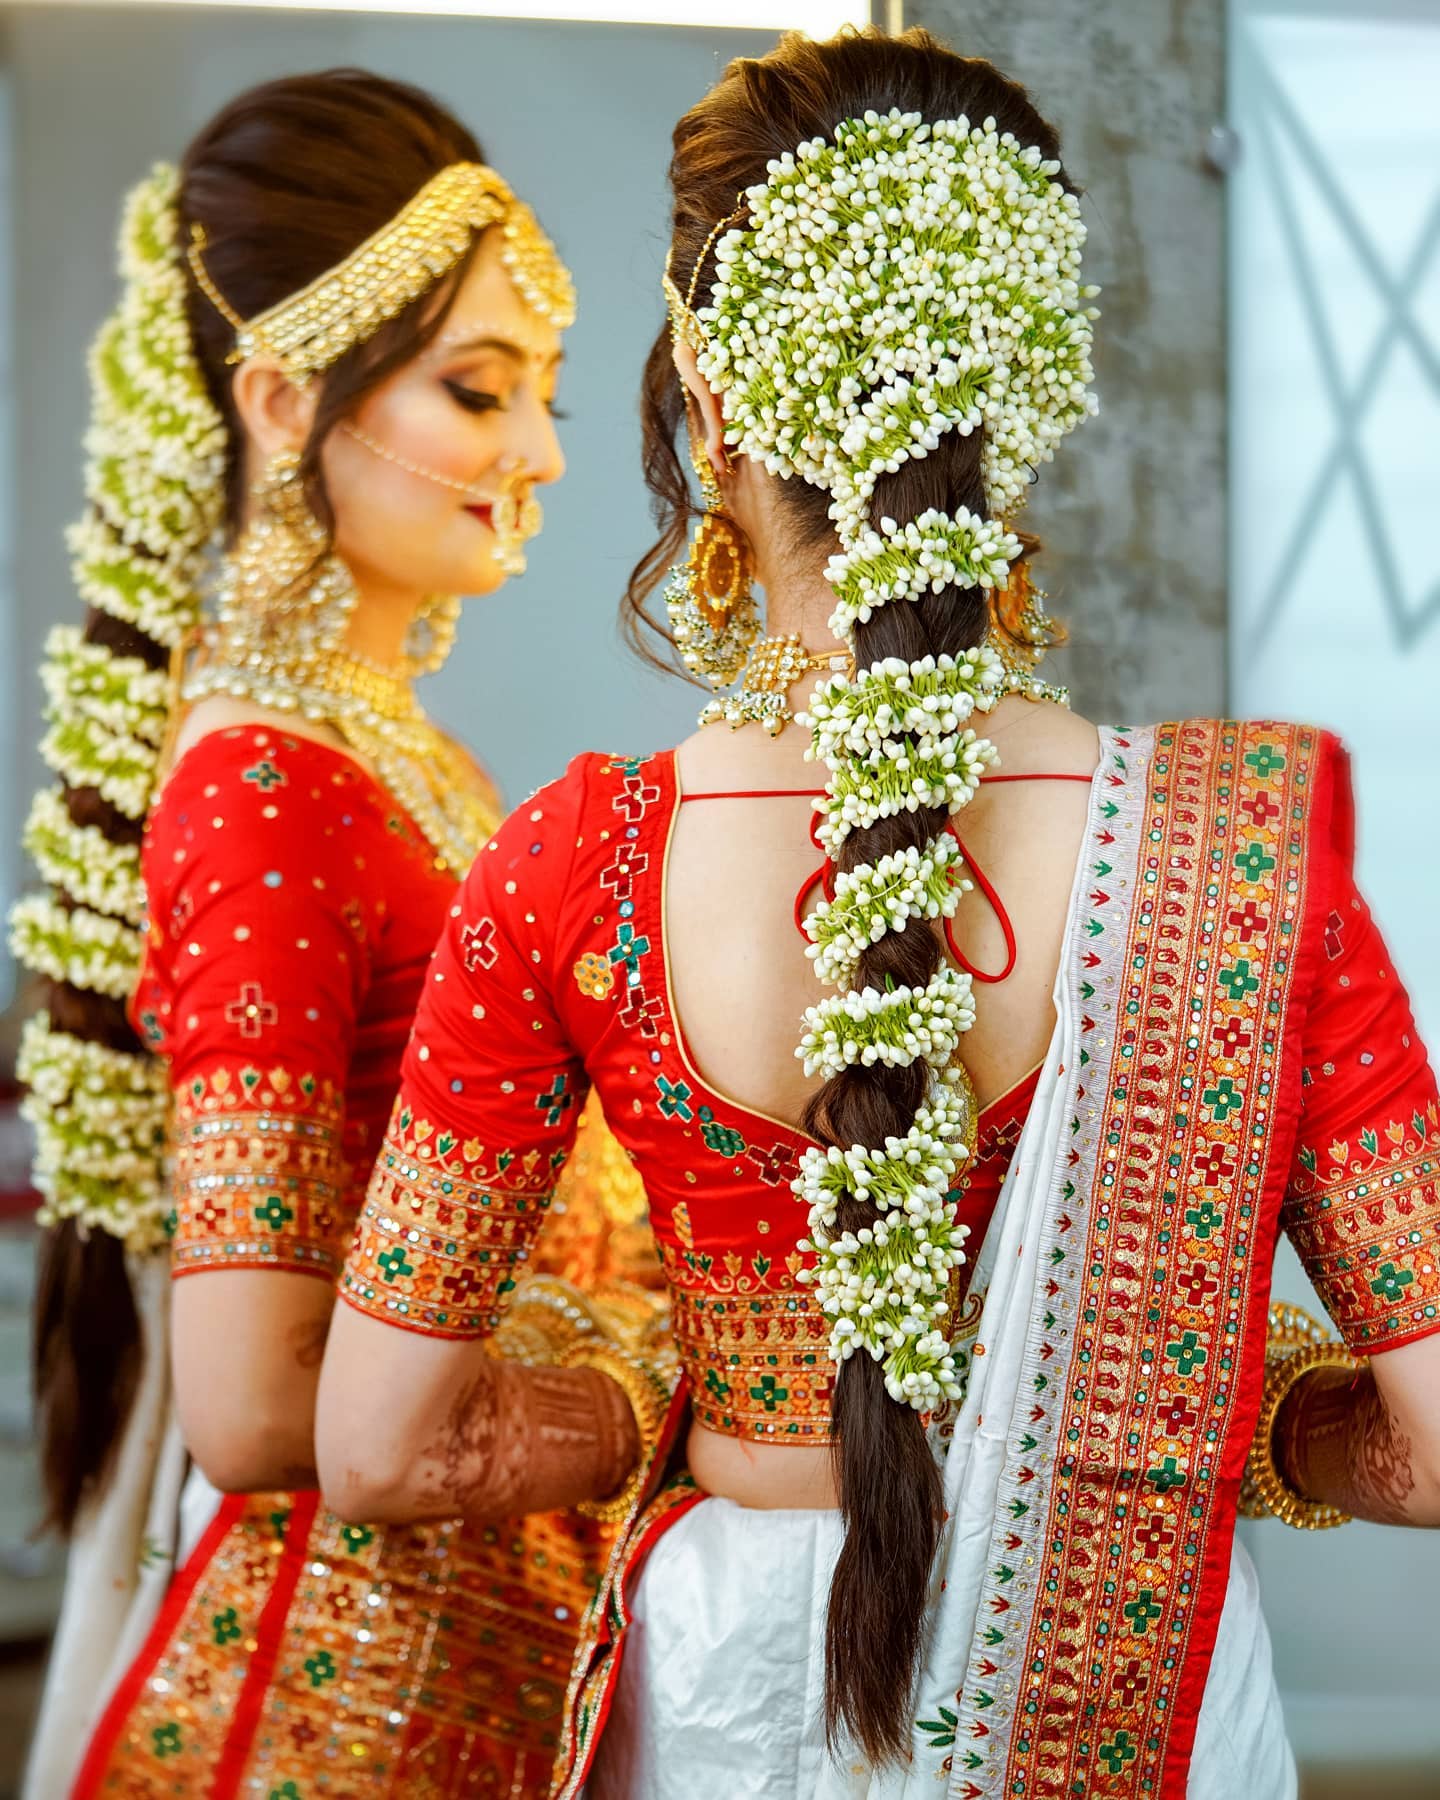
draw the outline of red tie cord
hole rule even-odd
[[[1084,782],[1087,786],[1093,784],[1094,775],[1075,773],[1047,773],[1036,772],[989,775],[982,777],[982,786],[996,783],[1038,781],[1061,781]]]
[[[997,891],[967,851],[951,819],[945,827],[953,835],[978,886],[1000,922],[1007,949],[1007,961],[1000,973],[987,973],[975,967],[956,944],[950,918],[944,919],[944,933],[949,950],[957,965],[979,982],[998,985],[1013,972],[1018,954],[1013,925]],[[809,942],[804,923],[803,902],[818,882],[828,901],[835,900],[835,866],[828,856],[797,891],[792,916],[798,933]],[[681,801],[785,797],[822,798],[826,790],[783,790],[744,790],[681,794]],[[1045,780],[1082,781],[1090,786],[1093,776],[1085,774],[1035,772],[984,776],[984,782],[1015,782]],[[812,820],[809,829],[812,843],[818,848],[818,817]]]
[[[826,790],[749,790],[682,793],[681,798],[682,803],[693,801],[747,798],[794,797],[820,798],[824,796]]]
[[[804,923],[803,904],[810,891],[819,882],[827,901],[833,901],[835,897],[835,867],[828,855],[821,864],[804,882],[797,893],[794,905],[794,919],[797,932],[809,942]],[[818,834],[820,822],[818,814],[810,821],[809,833],[813,846],[820,848]]]
[[[1013,971],[1016,963],[1017,947],[1013,925],[997,891],[967,851],[952,818],[945,827],[955,839],[979,889],[990,904],[1001,926],[1007,950],[1007,961],[1000,973],[987,973],[974,966],[959,948],[954,938],[951,918],[944,918],[944,932],[947,944],[956,963],[975,980],[987,984],[997,984],[1004,981]]]

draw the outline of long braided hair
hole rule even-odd
[[[884,1203],[886,1145],[909,1138],[943,1169],[958,1158],[966,1090],[939,1071],[967,1022],[966,1001],[934,925],[954,866],[942,834],[954,805],[932,792],[882,813],[861,804],[830,836],[839,892],[857,872],[897,867],[921,899],[909,908],[920,928],[878,926],[842,952],[813,919],[822,966],[851,990],[812,1023],[813,1062],[829,1075],[807,1105],[803,1126],[820,1144],[811,1185],[826,1200],[815,1246],[843,1261],[857,1234],[898,1230]],[[1060,213],[1073,206],[1056,135],[1021,87],[985,61],[958,56],[921,30],[891,38],[869,30],[819,44],[793,35],[763,59],[732,62],[717,86],[683,117],[674,131],[672,261],[683,292],[704,253],[714,266],[698,272],[696,308],[713,326],[735,300],[736,262],[706,242],[747,190],[776,179],[776,166],[851,123],[902,113],[929,122],[979,120],[1031,153],[1014,157],[1022,182],[1042,161]],[[919,1407],[928,1377],[906,1383],[897,1371],[916,1350],[918,1328],[902,1321],[891,1344],[842,1342],[831,1410],[845,1538],[831,1584],[826,1643],[826,1720],[832,1739],[847,1733],[877,1766],[906,1754],[930,1576],[941,1520],[941,1482]],[[877,475],[860,525],[869,529],[848,570],[865,561],[874,605],[852,584],[847,610],[857,670],[929,664],[931,678],[982,710],[994,697],[980,645],[989,619],[986,589],[1035,543],[986,533],[996,450],[982,403],[978,425],[945,430]],[[685,412],[666,330],[649,352],[642,390],[643,458],[660,538],[635,569],[626,598],[627,627],[642,648],[648,631],[667,637],[645,603],[680,546],[692,507],[677,444]],[[781,425],[762,444],[779,452],[780,492],[797,537],[822,560],[837,551],[835,493],[804,466],[818,415],[797,378]],[[1086,410],[1088,326],[1069,289],[1043,326],[1074,378],[1063,429]],[[920,541],[937,518],[971,560],[949,580],[944,543],[906,598],[903,584],[906,528]],[[912,1047],[862,1058],[853,1049],[877,1023],[903,989],[908,1002],[900,1033]],[[795,262],[772,262],[745,292],[759,312],[781,308]],[[728,440],[755,455],[753,416],[740,403],[727,406]],[[957,789],[978,775],[984,749],[961,748]],[[807,374],[812,390],[831,377],[821,349]],[[747,403],[767,377],[752,354]],[[941,995],[940,1014],[921,1018],[924,995]],[[831,578],[846,603],[846,571],[832,560]],[[711,385],[745,382],[732,364]],[[932,1054],[914,1053],[917,1032]]]

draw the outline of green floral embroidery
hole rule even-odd
[[[694,1114],[688,1103],[692,1096],[692,1092],[687,1083],[682,1080],[673,1084],[664,1076],[657,1076],[655,1080],[659,1098],[660,1111],[668,1118],[678,1117],[685,1122],[692,1121]]]
[[[263,793],[269,793],[273,787],[285,785],[286,778],[283,772],[267,758],[263,759],[243,772],[241,780],[258,786]]]
[[[306,1660],[303,1666],[310,1678],[312,1688],[319,1688],[329,1681],[335,1679],[338,1673],[338,1668],[331,1654],[325,1650],[320,1650]]]
[[[352,1554],[357,1553],[373,1541],[374,1533],[370,1527],[352,1524],[344,1527],[341,1533],[342,1540],[347,1548]]]
[[[215,1644],[221,1648],[229,1642],[237,1641],[242,1635],[237,1613],[235,1608],[227,1607],[212,1617],[212,1631]]]
[[[1370,1292],[1392,1304],[1401,1298],[1406,1287],[1414,1282],[1414,1273],[1408,1270],[1398,1269],[1393,1262],[1386,1262],[1380,1269],[1376,1277],[1369,1281]]]
[[[957,1723],[957,1715],[947,1707],[941,1706],[938,1710],[941,1717],[937,1720],[917,1720],[917,1729],[930,1734],[930,1749],[950,1748],[955,1744]]]
[[[1167,1455],[1158,1467],[1152,1468],[1146,1472],[1145,1479],[1151,1483],[1159,1494],[1163,1494],[1172,1489],[1184,1486],[1187,1478],[1174,1457]]]
[[[1283,770],[1286,765],[1286,757],[1273,745],[1267,742],[1261,744],[1254,750],[1246,754],[1243,760],[1260,780],[1267,780],[1270,776]]]
[[[1112,1776],[1119,1775],[1126,1764],[1136,1759],[1138,1751],[1126,1731],[1121,1730],[1100,1746],[1099,1759],[1104,1762]]]
[[[1174,1360],[1179,1374],[1187,1377],[1208,1361],[1208,1351],[1201,1345],[1195,1332],[1186,1330],[1179,1341],[1165,1345],[1165,1354]]]
[[[1258,992],[1261,984],[1258,977],[1252,974],[1250,960],[1242,958],[1217,977],[1217,984],[1226,991],[1230,999],[1238,1004],[1250,993]]]
[[[263,1204],[255,1208],[254,1218],[272,1230],[278,1231],[295,1217],[293,1210],[289,1208],[279,1195],[269,1195]]]
[[[293,1780],[288,1780],[279,1787],[271,1789],[267,1800],[303,1800],[302,1792]]]
[[[1135,1599],[1122,1608],[1123,1615],[1131,1621],[1131,1630],[1134,1635],[1143,1637],[1147,1634],[1151,1623],[1162,1616],[1163,1608],[1155,1602],[1152,1590],[1147,1588],[1140,1590]]]
[[[743,1153],[747,1145],[741,1133],[718,1122],[702,1124],[702,1138],[710,1150],[724,1157],[733,1158]]]
[[[1187,1209],[1184,1215],[1185,1222],[1192,1228],[1196,1237],[1207,1241],[1212,1233],[1223,1224],[1223,1210],[1207,1197],[1196,1206]]]
[[[1206,1089],[1202,1095],[1202,1103],[1209,1109],[1215,1122],[1224,1123],[1232,1111],[1238,1110],[1243,1103],[1243,1090],[1237,1086],[1231,1077],[1225,1075],[1211,1088]]]
[[[731,1387],[713,1367],[707,1369],[704,1384],[718,1403],[723,1405],[731,1393]]]
[[[154,1756],[162,1759],[179,1752],[182,1747],[181,1729],[177,1723],[169,1722],[151,1729]]]
[[[535,1098],[535,1108],[545,1113],[545,1122],[547,1126],[553,1127],[559,1124],[565,1112],[573,1105],[574,1097],[568,1090],[568,1077],[562,1072],[555,1076],[549,1088]]]
[[[623,965],[626,971],[627,985],[634,986],[639,982],[639,960],[649,952],[651,947],[647,936],[636,937],[633,925],[627,922],[617,927],[617,943],[608,950],[608,961],[613,966]]]
[[[789,1390],[779,1385],[776,1377],[767,1374],[760,1378],[758,1385],[749,1389],[750,1397],[762,1405],[767,1413],[775,1411],[777,1404],[789,1398]]]
[[[1244,880],[1256,882],[1262,875],[1276,868],[1276,859],[1267,853],[1262,842],[1253,840],[1243,851],[1237,853],[1234,858],[1234,865]]]
[[[403,1246],[391,1245],[377,1257],[377,1265],[386,1280],[392,1281],[415,1274],[414,1266],[408,1263]]]

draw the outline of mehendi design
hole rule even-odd
[[[1341,1370],[1321,1369],[1301,1379],[1281,1407],[1273,1436],[1277,1460],[1288,1481],[1303,1495],[1377,1524],[1403,1525],[1410,1522],[1409,1504],[1416,1486],[1411,1442],[1392,1417],[1368,1369],[1352,1374]]]
[[[472,1520],[494,1520],[563,1507],[618,1488],[639,1456],[639,1437],[627,1399],[616,1384],[597,1370],[525,1367],[497,1359],[487,1360],[457,1394],[437,1439],[423,1451],[420,1484],[422,1509],[438,1517],[459,1515]]]

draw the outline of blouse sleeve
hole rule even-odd
[[[1305,1027],[1301,1116],[1283,1223],[1331,1317],[1352,1349],[1361,1354],[1396,1348],[1440,1329],[1440,1113],[1436,1083],[1414,1024],[1409,1002],[1371,913],[1355,886],[1348,840],[1331,860],[1329,905],[1324,915],[1320,974]]]
[[[573,858],[583,774],[579,764],[512,815],[476,859],[452,907],[426,980],[403,1066],[401,1086],[341,1281],[341,1295],[358,1310],[412,1331],[449,1338],[480,1338],[494,1332],[544,1221],[589,1088],[580,1058],[561,1024],[551,989],[557,934]]]
[[[134,1010],[142,1035],[169,1059],[173,1094],[174,1274],[221,1268],[283,1269],[335,1279],[351,1222],[345,1217],[344,1090],[359,1008],[369,979],[371,938],[382,922],[372,859],[361,853],[362,814],[335,785],[364,778],[329,756],[318,779],[305,741],[219,732],[195,747],[177,768],[154,815],[144,854],[151,919],[149,952]]]

